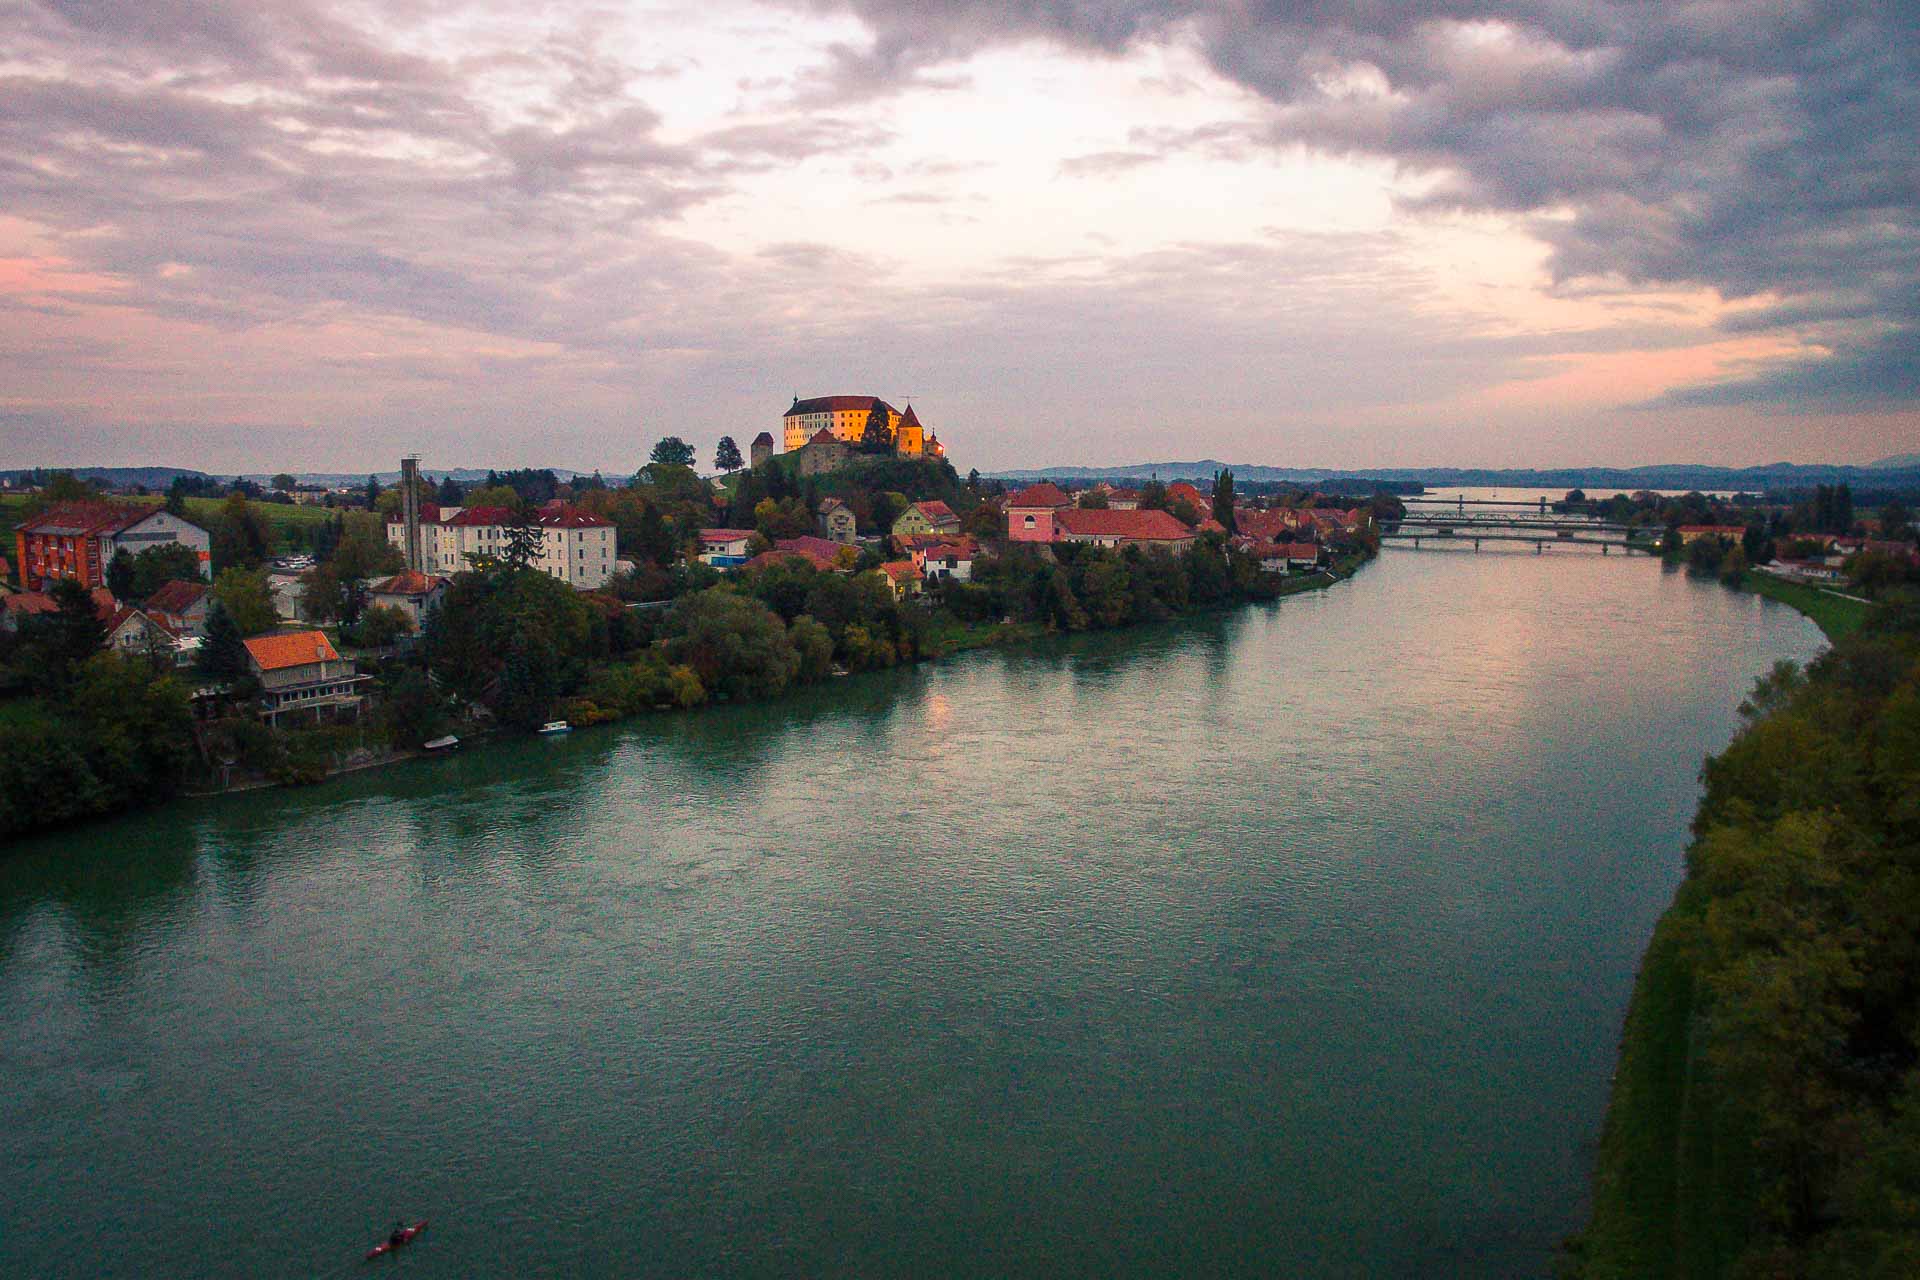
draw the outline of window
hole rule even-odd
[[[1036,518],[1032,515],[1028,515],[1023,518],[1023,527],[1027,529],[1032,529],[1036,527]]]

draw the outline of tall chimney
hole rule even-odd
[[[405,552],[406,568],[415,571],[423,571],[421,539],[420,510],[418,491],[418,455],[409,455],[401,460],[402,508],[405,531]]]

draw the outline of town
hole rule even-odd
[[[464,485],[404,457],[395,483],[318,489],[286,475],[193,491],[111,493],[61,472],[0,493],[14,532],[0,598],[0,710],[26,750],[8,754],[0,831],[22,831],[188,791],[307,781],[488,732],[570,729],[649,711],[774,696],[787,687],[1051,631],[1113,628],[1236,601],[1271,599],[1338,580],[1376,551],[1380,523],[1398,514],[1391,496],[1359,503],[1302,489],[1238,495],[1230,471],[1210,482],[1010,486],[955,472],[937,432],[877,396],[800,398],[743,452],[723,437],[706,475],[683,440],[667,436],[626,482],[519,469]],[[54,787],[53,770],[88,785]]]

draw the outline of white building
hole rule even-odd
[[[542,549],[532,566],[582,591],[603,587],[616,571],[617,539],[612,521],[565,505],[543,508],[526,517],[542,532]],[[445,508],[425,504],[421,516],[421,573],[447,576],[471,568],[470,556],[500,557],[505,551],[510,529],[519,519],[508,508]],[[405,551],[406,537],[405,523],[396,515],[386,525],[389,542]]]

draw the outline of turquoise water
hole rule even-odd
[[[1618,557],[1390,551],[1351,584],[1197,622],[834,682],[793,699],[487,748],[314,787],[192,803],[31,843],[0,863],[0,1270],[12,1275],[319,1275],[348,1270],[395,1217],[430,1217],[428,1235],[391,1264],[421,1275],[1044,1275],[1537,1276],[1582,1211],[1586,1172],[1638,952],[1677,881],[1699,760],[1731,735],[1739,694],[1774,659],[1815,653],[1818,632],[1787,609]]]

